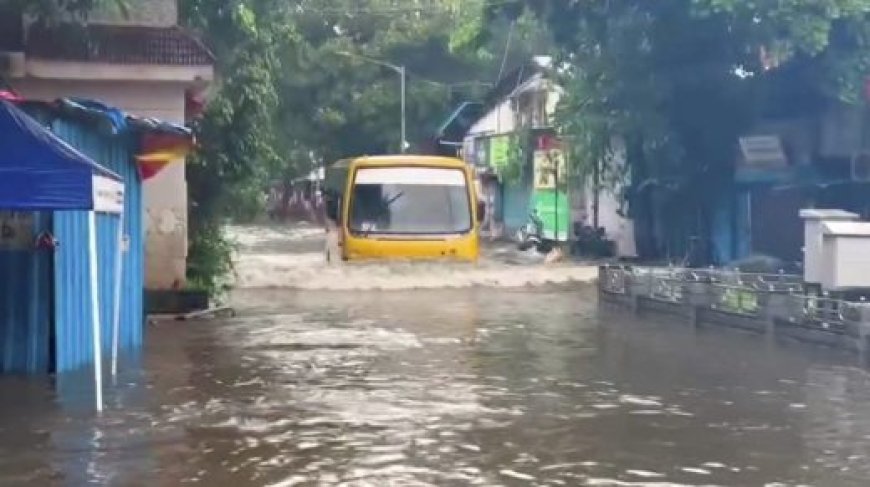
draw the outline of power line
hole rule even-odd
[[[422,5],[401,7],[379,8],[345,8],[315,7],[311,8],[297,5],[296,10],[302,13],[327,14],[355,14],[378,15],[388,15],[406,13],[428,13],[445,12],[452,9],[441,7],[434,5]],[[480,8],[496,7],[514,4],[517,0],[490,0],[479,3]],[[440,0],[434,0],[431,4],[440,4]]]
[[[398,61],[383,60],[376,57],[366,55],[349,53],[348,51],[347,57],[360,59],[394,70],[398,68],[404,68],[407,78],[412,78],[422,82],[451,89],[454,87],[471,86],[480,86],[488,88],[493,88],[496,84],[495,82],[477,79],[467,79],[456,81],[439,81],[420,74],[407,68],[407,65]],[[334,51],[326,50],[332,54],[345,55],[342,51]]]
[[[501,79],[505,69],[509,54],[513,35],[516,24],[516,21],[512,21],[510,25],[509,30],[507,36],[505,48],[504,53],[497,78],[495,79],[499,80]]]
[[[411,71],[406,71],[409,76],[428,83],[450,88],[456,86],[484,86],[491,87],[495,85],[492,82],[479,80],[465,80],[453,82],[439,81],[431,79]]]
[[[466,80],[451,82],[439,81],[432,79],[410,70],[404,65],[400,65],[400,63],[379,58],[364,54],[355,53],[347,51],[332,51],[332,54],[360,59],[395,70],[402,69],[409,78],[413,78],[431,84],[449,88],[456,86],[482,86],[493,87],[494,83],[488,81],[476,80]]]

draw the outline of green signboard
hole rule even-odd
[[[534,158],[534,181],[532,201],[533,207],[543,223],[543,238],[566,242],[569,238],[569,231],[571,219],[570,212],[570,203],[567,191],[567,173],[566,160],[562,151],[557,149],[535,151]]]
[[[533,206],[538,216],[543,221],[543,234],[544,238],[561,241],[567,241],[569,237],[570,217],[570,207],[568,195],[565,191],[558,191],[554,189],[536,189],[533,194]]]
[[[510,145],[511,139],[508,135],[492,137],[489,142],[489,147],[490,155],[489,160],[490,166],[496,169],[503,168],[509,163],[510,151]]]

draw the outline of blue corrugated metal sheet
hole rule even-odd
[[[88,213],[77,211],[56,213],[54,220],[54,234],[60,244],[55,254],[56,331],[57,340],[57,371],[69,371],[91,362],[93,355],[92,313],[91,302]],[[104,358],[110,352],[114,301],[115,252],[117,248],[117,216],[97,214],[97,253],[101,330]],[[129,335],[128,324],[122,321],[122,329]]]
[[[138,349],[142,343],[143,334],[144,238],[142,188],[135,163],[131,159],[132,150],[129,140],[123,137],[101,135],[92,127],[73,122],[58,120],[52,123],[52,130],[71,145],[122,177],[125,184],[125,233],[129,239],[129,246],[123,257],[120,346],[122,350]],[[68,371],[90,362],[93,355],[89,285],[88,224],[86,212],[58,212],[54,219],[54,232],[60,243],[55,260],[56,326],[57,334],[57,371]],[[106,358],[111,349],[113,310],[115,255],[117,247],[117,216],[97,215],[97,242],[103,347]],[[76,244],[64,246],[64,242]]]
[[[50,363],[49,352],[51,317],[51,253],[17,249],[16,251],[0,251],[0,373],[44,373],[49,371]],[[34,213],[34,236],[50,228],[50,213]]]

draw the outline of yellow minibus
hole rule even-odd
[[[452,158],[428,156],[398,155],[392,156],[364,157],[340,161],[327,168],[324,183],[327,229],[326,258],[328,262],[394,259],[442,259],[462,261],[476,261],[479,256],[479,224],[484,206],[477,201],[473,172],[463,161]]]

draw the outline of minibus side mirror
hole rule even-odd
[[[478,223],[480,223],[484,221],[486,217],[486,203],[483,201],[478,201],[476,210],[477,212],[477,217]]]

